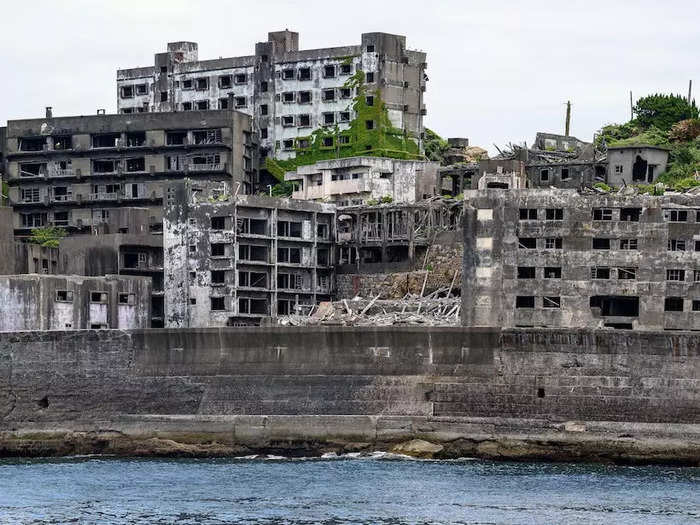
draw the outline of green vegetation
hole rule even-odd
[[[440,136],[432,130],[425,128],[424,148],[425,154],[428,160],[442,162],[445,153],[449,147],[448,141]]]
[[[593,187],[600,190],[610,193],[613,189],[612,187],[602,182],[597,182],[599,183],[595,183]]]
[[[633,108],[633,112],[636,117],[636,121],[639,127],[644,130],[654,127],[664,131],[669,131],[674,124],[682,120],[698,118],[698,109],[694,101],[688,102],[684,97],[677,95],[655,94],[640,98]]]
[[[391,125],[386,107],[377,91],[370,91],[366,88],[364,72],[359,70],[345,82],[343,87],[357,90],[350,108],[357,115],[349,124],[349,129],[342,130],[337,126],[318,128],[309,135],[295,139],[295,158],[286,160],[267,158],[265,168],[281,182],[286,171],[292,171],[298,166],[312,164],[321,160],[358,156],[378,156],[403,159],[423,159],[415,138]]]
[[[29,241],[31,243],[47,247],[58,247],[61,238],[65,237],[66,232],[63,228],[51,226],[46,226],[44,227],[32,229]]]
[[[678,95],[668,95],[656,94],[639,99],[634,107],[635,119],[623,124],[613,124],[605,126],[598,132],[595,142],[597,146],[624,146],[642,144],[669,148],[669,162],[666,171],[657,177],[657,182],[661,182],[674,191],[685,191],[693,187],[700,186],[700,181],[696,180],[696,173],[700,173],[700,121],[694,100],[690,103]],[[660,190],[654,185],[637,185],[638,190],[643,193],[657,194]]]

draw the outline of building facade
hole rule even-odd
[[[628,196],[577,192],[573,190],[531,190],[484,190],[467,192],[464,216],[464,254],[462,320],[466,326],[598,327],[656,330],[665,329],[700,330],[700,197],[676,193],[663,196],[636,195]]]
[[[40,275],[32,274],[0,276],[0,295],[3,299],[0,303],[0,331],[100,329],[131,329],[148,328],[150,324],[150,300],[151,284],[150,279],[109,275],[100,277],[87,277],[60,275]]]
[[[165,281],[165,327],[191,327],[257,325],[264,319],[294,313],[298,306],[307,310],[320,301],[330,300],[334,290],[335,207],[331,205],[284,199],[245,195],[233,196],[225,185],[200,184],[195,181],[185,181],[169,185],[164,221]]]
[[[291,198],[327,202],[342,206],[354,206],[380,201],[384,199],[399,203],[410,203],[433,196],[437,194],[439,164],[435,162],[412,160],[404,160],[379,157],[351,157],[319,161],[310,165],[300,166],[293,172],[285,173],[285,180],[295,182],[295,189]]]
[[[197,111],[186,114],[169,114],[101,115],[53,118],[49,107],[46,118],[8,121],[6,138],[6,161],[10,203],[14,210],[13,226],[18,235],[28,235],[32,228],[52,225],[65,228],[71,233],[93,231],[109,221],[114,209],[138,206],[150,209],[149,221],[152,232],[161,230],[163,189],[168,181],[188,177],[202,180],[225,181],[240,186],[240,192],[249,191],[255,183],[257,149],[253,141],[250,117],[237,111]]]
[[[618,146],[608,147],[607,156],[608,165],[607,182],[610,186],[619,187],[623,185],[642,184],[648,184],[654,182],[657,176],[666,171],[669,153],[669,148],[661,146],[638,144],[640,145]]]
[[[212,109],[236,109],[252,116],[263,147],[275,158],[286,159],[294,156],[295,138],[310,135],[316,128],[337,126],[346,130],[354,117],[352,106],[354,90],[347,82],[358,72],[362,72],[369,90],[385,103],[392,126],[420,139],[423,133],[424,93],[426,86],[426,53],[408,50],[405,37],[383,33],[362,33],[359,45],[303,50],[299,50],[299,33],[286,30],[268,33],[268,41],[255,44],[255,55],[199,61],[198,44],[191,42],[169,42],[166,52],[155,54],[154,66],[117,70],[117,100],[119,113],[190,111]]]

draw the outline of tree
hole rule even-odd
[[[428,128],[425,128],[424,143],[424,147],[425,155],[429,160],[434,161],[442,162],[444,154],[449,148],[448,142],[433,131]]]
[[[51,226],[46,226],[44,227],[32,229],[31,236],[29,240],[30,243],[36,244],[47,247],[58,247],[61,238],[65,237],[66,232],[63,228]]]
[[[639,99],[633,109],[636,119],[635,119],[640,128],[647,129],[654,126],[664,131],[670,130],[673,125],[678,122],[687,119],[698,118],[698,110],[694,100],[690,103],[683,97],[679,95],[654,94]]]

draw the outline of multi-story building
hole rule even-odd
[[[285,180],[295,182],[295,190],[291,196],[296,199],[313,200],[333,203],[339,206],[359,205],[384,200],[400,203],[410,203],[436,195],[437,191],[439,163],[435,162],[412,160],[405,160],[382,157],[349,157],[344,158],[319,161],[313,164],[300,166],[293,172],[285,173]]]
[[[151,281],[145,278],[108,275],[97,277],[86,277],[71,275],[45,275],[32,274],[0,276],[0,331],[103,329],[131,329],[146,328],[150,326],[150,301]]]
[[[224,181],[239,185],[241,193],[251,188],[255,182],[257,149],[254,143],[249,116],[233,110],[211,111],[196,111],[185,114],[171,114],[98,115],[54,118],[48,107],[46,118],[8,121],[6,137],[6,161],[10,203],[14,210],[14,227],[17,235],[27,235],[32,228],[50,225],[65,227],[70,232],[88,232],[108,221],[112,209],[137,206],[149,208],[151,229],[157,231],[161,229],[163,189],[165,182],[188,177],[201,180]]]
[[[465,193],[462,322],[468,326],[604,327],[646,329],[700,329],[700,196],[671,193],[664,196],[579,193],[574,190],[478,190]]]
[[[196,181],[182,181],[169,185],[164,220],[165,282],[165,327],[197,327],[257,324],[264,318],[294,313],[299,305],[307,310],[319,302],[329,300],[333,292],[334,272],[335,209],[333,205],[249,195],[232,195],[226,184],[201,184]]]
[[[426,87],[426,53],[407,49],[405,36],[382,33],[366,33],[361,35],[360,43],[348,46],[305,50],[299,50],[299,34],[287,30],[268,33],[268,41],[255,44],[255,55],[199,61],[197,44],[192,42],[169,42],[166,53],[155,53],[154,66],[117,70],[117,97],[119,113],[204,110],[209,109],[235,109],[252,115],[262,145],[274,158],[285,159],[295,156],[296,138],[308,136],[319,127],[348,128],[354,117],[352,104],[356,89],[347,81],[361,71],[368,89],[367,105],[384,101],[392,126],[420,140],[423,132],[423,117],[426,113],[423,94]]]

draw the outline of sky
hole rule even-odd
[[[629,91],[636,98],[655,92],[687,94],[689,79],[694,81],[694,93],[700,92],[700,0],[529,1],[323,0],[284,1],[276,0],[231,1],[141,0],[66,0],[62,2],[38,0],[4,4],[0,16],[0,126],[10,119],[42,117],[46,106],[52,106],[55,116],[94,114],[98,108],[116,112],[116,69],[153,65],[153,54],[165,51],[167,41],[198,41],[200,59],[254,54],[254,42],[265,41],[268,32],[287,28],[300,33],[300,49],[359,44],[361,33],[378,31],[406,35],[408,48],[426,51],[428,58],[425,125],[444,137],[468,137],[471,143],[495,152],[494,144],[532,142],[537,131],[563,133],[566,100],[572,103],[571,134],[588,141],[602,125],[629,120]]]

